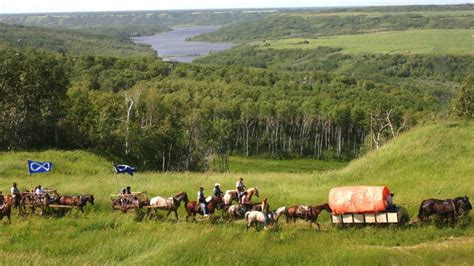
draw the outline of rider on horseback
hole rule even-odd
[[[245,187],[246,188],[243,182],[244,179],[241,177],[239,177],[239,181],[237,182],[236,183],[236,188],[238,197],[238,201],[241,202],[242,197],[245,191]]]
[[[252,205],[250,203],[248,193],[245,191],[244,191],[242,196],[240,205],[240,209],[242,216],[245,215],[245,212],[250,211],[252,209]]]
[[[221,189],[220,190],[220,185],[219,183],[215,183],[215,186],[213,190],[213,196],[218,197],[222,197],[223,195],[223,193]]]
[[[204,216],[207,216],[207,206],[206,199],[204,195],[204,189],[201,185],[198,192],[198,202],[200,203],[202,211]]]

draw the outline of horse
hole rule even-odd
[[[257,231],[258,229],[257,227],[258,223],[265,225],[264,226],[265,231],[267,229],[267,225],[272,225],[276,223],[278,223],[278,221],[281,215],[285,212],[286,208],[287,207],[280,207],[278,209],[266,214],[262,212],[258,211],[249,211],[245,213],[245,219],[247,222],[247,231],[254,223]]]
[[[462,197],[458,197],[453,199],[442,200],[438,199],[431,199],[423,200],[420,206],[418,215],[418,219],[425,222],[428,221],[429,217],[433,215],[436,215],[440,217],[444,220],[450,219],[452,225],[454,225],[456,221],[456,217],[460,215],[467,215],[472,208],[472,206],[467,196]]]
[[[62,205],[73,206],[78,207],[83,214],[84,212],[83,207],[86,206],[87,202],[90,202],[91,205],[94,205],[94,196],[92,195],[83,195],[79,196],[63,196],[59,197],[59,199],[58,204]]]
[[[237,190],[227,190],[224,195],[223,197],[224,205],[228,207],[231,206],[231,205],[234,200],[238,202],[238,194]],[[248,193],[249,201],[250,201],[253,195],[257,195],[255,196],[259,197],[259,192],[257,187],[252,187],[254,188],[247,189],[246,192]]]
[[[227,212],[230,221],[238,219],[243,219],[247,211],[258,211],[262,212],[262,208],[263,202],[259,203],[252,203],[246,204],[251,208],[247,208],[244,206],[239,204],[228,207]],[[265,207],[265,209],[268,213],[269,206],[267,203]]]
[[[173,196],[166,198],[158,196],[152,198],[149,202],[149,206],[153,206],[155,210],[155,216],[158,209],[161,210],[167,210],[168,212],[166,216],[167,217],[169,216],[171,212],[174,212],[177,220],[179,220],[177,212],[178,208],[180,207],[181,201],[184,201],[185,205],[189,202],[187,193],[185,192],[178,192],[180,193],[175,193]],[[149,208],[148,213],[150,216],[151,208],[150,210]]]
[[[190,216],[193,216],[194,220],[195,220],[196,213],[197,214],[204,215],[202,210],[201,208],[201,204],[196,201],[190,201],[185,205],[187,214],[186,219],[187,221]],[[213,215],[212,214],[214,213],[215,209],[222,208],[223,204],[223,202],[222,197],[219,197],[213,196],[211,200],[206,204],[207,210],[207,214]]]
[[[11,223],[11,208],[13,203],[13,199],[12,195],[6,195],[4,198],[4,203],[1,207],[0,205],[0,221],[3,220],[3,217],[7,217],[9,223]]]
[[[324,210],[325,210],[330,213],[332,212],[331,207],[330,209],[329,204],[325,203],[321,205],[311,206],[303,206],[299,205],[293,206],[288,207],[285,211],[286,220],[287,224],[291,218],[295,224],[297,219],[309,220],[310,224],[310,229],[313,223],[317,225],[318,226],[318,230],[320,230],[320,225],[317,221],[317,219],[320,213]]]

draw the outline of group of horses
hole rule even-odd
[[[320,225],[317,221],[319,215],[323,210],[332,213],[329,204],[325,203],[318,205],[297,205],[280,207],[271,211],[266,197],[262,202],[245,204],[247,205],[233,203],[238,201],[238,194],[236,190],[227,190],[223,196],[211,196],[206,199],[206,213],[212,217],[216,210],[222,210],[223,215],[228,221],[232,221],[240,219],[245,219],[247,223],[247,229],[253,225],[262,224],[264,227],[278,223],[279,218],[284,216],[287,223],[291,222],[295,223],[299,219],[308,221],[311,228],[314,223],[320,231]],[[173,212],[178,221],[178,210],[183,201],[186,214],[186,221],[190,218],[196,221],[196,215],[205,216],[200,204],[196,201],[190,201],[186,192],[179,192],[170,197],[165,197],[157,196],[145,201],[141,202],[136,199],[135,203],[137,207],[148,209],[147,213],[150,217],[157,216],[157,211],[162,210],[167,211],[166,218]],[[453,199],[442,200],[436,199],[431,199],[425,200],[421,203],[418,216],[420,221],[425,222],[432,216],[437,216],[455,223],[457,216],[468,214],[472,207],[468,197],[464,196]],[[259,190],[255,187],[246,190],[250,202],[253,196],[259,197]]]
[[[245,204],[233,204],[238,201],[238,194],[236,190],[228,190],[221,196],[211,196],[206,199],[206,213],[212,217],[216,210],[222,210],[223,214],[230,221],[244,218],[247,222],[247,229],[253,225],[261,224],[265,226],[276,224],[281,216],[285,216],[286,222],[296,223],[297,218],[308,221],[310,228],[314,223],[320,231],[320,226],[317,220],[319,215],[323,210],[332,213],[330,206],[326,203],[319,205],[304,205],[284,206],[270,211],[270,206],[266,197],[262,202]],[[45,193],[40,196],[33,192],[23,192],[18,196],[6,195],[4,205],[0,207],[0,221],[5,217],[10,218],[12,208],[17,208],[20,214],[34,214],[37,208],[41,214],[51,206],[68,206],[77,208],[82,212],[87,203],[94,205],[94,195],[69,196]],[[150,217],[157,216],[158,210],[167,211],[166,218],[173,212],[178,221],[178,210],[183,201],[187,220],[191,217],[196,220],[196,214],[205,215],[198,201],[190,201],[186,192],[179,192],[170,197],[157,196],[147,200],[142,200],[136,195],[131,195],[127,200],[127,208],[123,209],[123,202],[119,199],[113,200],[112,205],[125,212],[128,208],[147,209],[146,215]],[[418,217],[419,221],[424,222],[428,221],[430,217],[435,216],[439,218],[444,222],[455,224],[458,217],[469,213],[472,208],[468,196],[445,200],[431,199],[422,201],[419,210]],[[253,196],[259,197],[259,191],[256,186],[246,190],[250,202]]]
[[[298,205],[286,207],[281,207],[271,211],[266,197],[262,202],[254,203],[250,202],[253,196],[259,197],[259,191],[257,186],[246,190],[250,204],[233,204],[239,200],[237,190],[228,190],[221,196],[209,196],[206,200],[206,214],[213,218],[216,210],[222,210],[223,214],[230,221],[241,219],[247,220],[247,228],[261,224],[265,227],[277,223],[281,216],[285,216],[288,223],[291,220],[295,222],[299,218],[310,222],[310,226],[315,223],[320,230],[320,226],[317,222],[318,215],[324,210],[331,213],[331,209],[327,203],[321,205],[309,206]],[[121,208],[124,213],[128,209],[147,209],[146,214],[150,218],[158,216],[158,211],[167,211],[166,218],[173,212],[177,220],[179,219],[177,212],[183,201],[186,214],[186,221],[191,218],[195,221],[198,214],[204,217],[205,215],[200,204],[196,201],[190,201],[186,192],[179,192],[170,197],[155,196],[149,200],[140,201],[138,196],[134,195],[130,195],[127,200],[126,208]],[[119,205],[122,204],[119,198],[112,201],[113,209],[120,209]]]
[[[40,215],[51,212],[51,206],[78,208],[83,214],[84,210],[83,208],[88,203],[94,206],[94,196],[92,195],[69,196],[65,195],[60,195],[56,193],[46,193],[38,194],[34,192],[24,191],[14,197],[11,195],[4,196],[4,205],[0,209],[0,222],[5,216],[11,223],[11,217],[12,209],[17,209],[20,215],[25,216],[25,215],[38,213]]]

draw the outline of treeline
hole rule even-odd
[[[178,25],[224,25],[246,21],[253,21],[264,17],[269,14],[265,12],[247,12],[244,10],[202,10],[198,11],[135,11],[117,12],[65,13],[35,14],[30,14],[24,15],[20,14],[10,15],[5,14],[0,16],[0,22],[11,24],[52,28],[73,29],[80,30],[95,34],[105,35],[127,39],[132,36],[143,36],[152,35],[158,32],[167,31],[173,26]]]
[[[7,46],[21,48],[39,48],[66,54],[71,54],[76,56],[81,55],[99,55],[119,57],[152,57],[156,56],[156,52],[147,45],[135,44],[129,39],[122,39],[110,36],[90,33],[83,31],[64,29],[55,29],[15,25],[11,25],[0,23],[0,44]]]
[[[446,16],[442,13],[438,14],[408,13],[375,13],[370,15],[364,14],[346,14],[342,13],[326,14],[311,13],[307,14],[292,13],[276,14],[269,16],[254,22],[244,22],[231,25],[222,28],[215,32],[205,34],[194,37],[193,40],[219,42],[223,41],[228,42],[236,42],[271,39],[304,37],[307,38],[316,38],[324,36],[355,34],[378,31],[395,31],[411,29],[470,29],[474,27],[474,19],[472,15],[459,12],[458,16],[453,14]]]
[[[411,82],[415,79],[419,78],[424,80],[429,79],[437,80],[443,83],[449,81],[462,82],[465,77],[470,74],[474,68],[474,56],[438,55],[421,54],[417,55],[393,54],[350,54],[338,53],[343,49],[330,47],[319,47],[312,49],[275,49],[271,48],[261,49],[257,47],[245,45],[197,59],[195,63],[230,65],[265,68],[282,71],[323,71],[340,73],[374,81],[387,83],[400,81],[400,78],[409,80]]]
[[[348,159],[358,156],[364,149],[378,146],[419,122],[436,116],[440,109],[440,95],[432,91],[415,90],[410,87],[379,84],[358,78],[319,71],[289,72],[232,66],[192,65],[170,65],[155,59],[124,59],[92,56],[74,57],[35,50],[3,49],[0,53],[0,91],[5,97],[0,98],[0,150],[37,149],[52,147],[67,149],[91,149],[118,160],[134,164],[144,169],[165,170],[205,170],[210,161],[217,158],[223,159],[230,154],[282,157],[313,157],[323,159]]]

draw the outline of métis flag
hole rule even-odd
[[[30,160],[28,160],[28,173],[31,174],[37,173],[50,172],[52,168],[52,163],[50,162],[38,162]]]
[[[128,165],[119,164],[115,164],[114,167],[117,174],[124,173],[128,173],[128,174],[133,176],[133,174],[136,170],[136,168]]]

